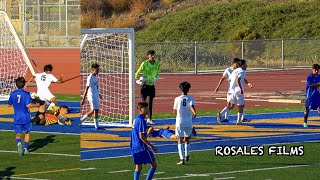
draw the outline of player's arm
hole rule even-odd
[[[63,79],[64,75],[65,74],[61,73],[59,78],[57,82],[59,84],[63,83]]]
[[[220,80],[215,90],[215,93],[218,92],[220,86],[225,79],[227,79],[227,77],[222,76],[220,79]]]
[[[176,98],[174,101],[173,112],[173,114],[176,115],[177,114],[178,102]]]
[[[320,83],[314,83],[309,86],[315,88],[320,87]]]
[[[144,134],[146,134],[144,132],[140,132],[139,135],[139,137],[143,143],[144,143],[152,149],[152,151],[156,153],[157,151],[157,150],[147,139]]]
[[[135,78],[137,79],[138,78],[141,71],[143,71],[144,67],[144,61],[140,66],[135,74]]]
[[[35,103],[37,104],[28,104],[27,106],[30,110],[30,108],[39,107],[40,105],[40,103]]]
[[[192,105],[191,104],[190,109],[192,112],[192,117],[195,118],[196,118],[196,110],[194,105]]]
[[[236,82],[237,82],[238,87],[239,85],[240,90],[240,94],[243,94],[243,90],[241,84],[241,77],[238,77]]]
[[[244,82],[250,87],[248,88],[253,88],[253,86],[245,77]]]
[[[25,89],[26,89],[29,83],[35,79],[35,77],[36,76],[32,75],[25,85],[24,88]]]
[[[147,131],[147,136],[150,136],[153,131],[154,131],[153,127],[149,127]]]
[[[84,105],[85,100],[88,92],[89,86],[86,86],[85,92],[83,98],[81,102],[81,105]]]

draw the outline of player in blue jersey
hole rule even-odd
[[[8,103],[9,106],[13,106],[14,110],[14,128],[16,135],[16,141],[18,148],[18,152],[19,156],[23,155],[24,154],[28,154],[28,149],[30,138],[31,124],[31,120],[29,108],[36,107],[40,105],[39,103],[35,104],[31,104],[31,100],[30,93],[24,90],[23,89],[25,85],[25,79],[22,77],[18,77],[16,80],[16,85],[18,89],[10,93],[10,95]],[[24,149],[23,149],[21,141],[21,135],[23,131],[25,132],[24,145]]]
[[[140,102],[137,107],[139,110],[139,114],[135,119],[133,123],[132,131],[131,136],[130,147],[133,159],[135,165],[134,180],[139,180],[140,178],[140,173],[142,169],[142,164],[150,164],[151,168],[149,169],[148,174],[146,179],[151,180],[156,170],[157,166],[155,158],[153,152],[156,154],[157,150],[147,139],[147,122],[144,117],[148,114],[148,103],[144,102]]]
[[[313,64],[312,69],[312,73],[308,75],[307,79],[306,88],[306,96],[305,107],[304,118],[304,122],[303,126],[306,127],[308,127],[307,121],[310,110],[318,110],[319,115],[320,113],[320,79],[319,72],[320,66],[317,64]]]
[[[165,128],[154,129],[152,126],[148,126],[148,130],[147,133],[148,137],[155,137],[171,139],[177,139],[177,136],[175,134],[175,130],[171,130],[169,126],[168,126]],[[191,136],[190,137],[198,136],[197,135],[197,131],[196,133],[195,127],[193,127]]]

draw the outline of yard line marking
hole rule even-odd
[[[166,172],[156,172],[153,174],[164,174]],[[142,175],[148,175],[146,173]]]
[[[236,177],[223,177],[221,178],[214,178],[214,180],[221,180],[230,179],[234,179]]]
[[[33,180],[51,180],[49,179],[45,179],[31,178],[18,177],[14,176],[0,176],[0,179],[4,178],[11,179],[18,179]]]
[[[250,169],[244,170],[232,171],[222,172],[212,173],[198,174],[199,176],[214,175],[232,174],[237,173],[251,172],[262,171],[272,170],[281,169],[294,168],[298,167],[315,166],[315,165],[318,166],[320,165],[320,163],[316,164],[312,164],[298,165],[286,166],[274,167],[268,168]],[[154,180],[167,179],[177,179],[184,178],[195,177],[193,176],[183,175],[185,176],[164,177],[166,178],[154,178]]]
[[[128,172],[132,170],[120,170],[118,171],[113,171],[107,172],[111,174],[115,173],[119,173]]]
[[[29,173],[21,174],[17,174],[17,176],[26,176],[38,174],[43,174],[52,173],[59,172],[74,171],[80,171],[80,168],[70,168],[72,169],[67,169],[53,170],[47,171],[37,172]]]
[[[82,171],[95,170],[97,168],[85,168],[83,169],[80,170]]]
[[[80,133],[66,133],[56,132],[52,132],[38,131],[37,132],[36,130],[31,132],[36,133],[41,133],[50,134],[54,134],[69,135],[78,135],[79,137]],[[8,130],[0,129],[0,131],[9,132],[14,132],[14,130]]]
[[[30,152],[31,156],[32,154],[39,155],[49,155],[60,156],[75,157],[80,157],[80,155],[70,154],[66,154],[52,153],[42,153]],[[6,153],[17,153],[17,151],[10,151],[4,150],[0,150],[0,154],[1,152]]]

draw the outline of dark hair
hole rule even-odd
[[[16,82],[16,86],[20,89],[24,87],[25,85],[25,78],[23,77],[19,77],[14,81]]]
[[[146,102],[139,102],[137,106],[137,109],[142,109],[143,108],[148,107],[148,103]]]
[[[312,69],[319,70],[320,68],[319,64],[313,64],[312,67]]]
[[[181,91],[185,93],[188,92],[191,87],[191,84],[185,81],[185,82],[180,83],[179,87]]]
[[[232,60],[232,64],[237,63],[241,60],[238,58],[233,58]]]
[[[52,71],[53,70],[53,66],[50,64],[48,64],[44,66],[44,72],[48,71]]]
[[[149,50],[147,53],[148,56],[150,54],[153,55],[155,54],[155,51],[153,50]]]
[[[68,110],[69,112],[69,107],[65,105],[61,105],[60,108],[60,109],[63,108]]]
[[[242,59],[237,62],[238,67],[242,67],[246,62],[246,61]]]
[[[96,69],[99,68],[99,65],[96,63],[92,64],[91,67],[92,69]]]

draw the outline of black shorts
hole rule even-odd
[[[150,96],[150,98],[154,98],[155,96],[155,86],[153,85],[142,85],[140,90],[141,94],[142,97],[145,98],[148,96]]]

